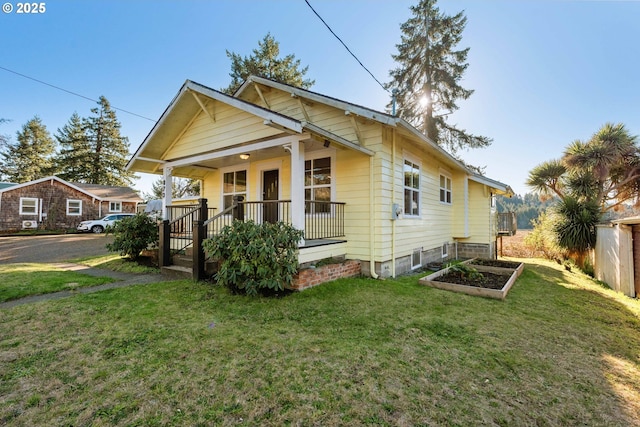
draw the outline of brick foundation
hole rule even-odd
[[[348,260],[342,263],[330,264],[315,268],[316,267],[302,268],[294,278],[291,288],[300,291],[323,283],[341,278],[361,276],[361,263],[357,260]]]

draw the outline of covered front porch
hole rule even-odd
[[[246,221],[253,221],[257,223],[280,221],[291,225],[291,201],[287,200],[245,202],[241,196],[235,196],[231,206],[216,215],[208,216],[215,211],[208,207],[207,199],[200,199],[197,205],[185,206],[186,205],[168,206],[166,211],[173,220],[164,220],[161,225],[159,247],[161,268],[171,266],[174,262],[175,256],[179,256],[184,260],[186,255],[187,262],[183,267],[189,266],[193,279],[200,280],[206,278],[206,256],[202,245],[204,240],[214,236],[235,220]],[[305,204],[308,213],[305,213],[304,237],[300,243],[298,260],[300,265],[330,257],[340,257],[345,255],[346,249],[344,227],[344,215],[345,203],[337,202],[320,202],[308,200]]]

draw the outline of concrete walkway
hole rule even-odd
[[[160,274],[139,274],[118,272],[109,270],[94,268],[83,265],[70,263],[54,263],[53,266],[65,270],[72,271],[96,277],[110,277],[117,281],[111,283],[90,287],[80,288],[73,290],[63,291],[47,294],[30,296],[18,299],[0,303],[0,309],[4,309],[26,304],[59,299],[81,294],[86,294],[104,290],[142,284],[155,283],[172,280]]]

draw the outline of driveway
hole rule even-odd
[[[44,236],[30,236],[0,237],[0,263],[29,263],[33,262],[50,263],[67,261],[78,258],[109,254],[104,245],[113,241],[113,235],[95,234],[48,235]]]

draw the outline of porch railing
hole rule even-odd
[[[270,222],[284,222],[291,225],[291,200],[285,200],[244,202],[241,197],[235,197],[233,205],[214,216],[209,216],[213,209],[207,208],[207,199],[200,199],[199,205],[183,206],[171,206],[170,217],[175,219],[163,221],[160,230],[160,266],[167,266],[171,264],[171,254],[185,250],[193,246],[193,275],[196,280],[204,279],[204,252],[201,245],[204,239],[212,237],[217,234],[227,225],[231,225],[234,219],[245,221],[251,220],[257,223]],[[308,240],[344,237],[344,224],[345,202],[305,201],[305,229],[304,238]]]
[[[511,236],[515,235],[517,228],[517,217],[515,212],[505,212],[501,213],[498,213],[497,216],[498,235],[502,235]]]
[[[172,253],[180,252],[193,245],[194,237],[194,228],[200,222],[206,221],[209,215],[209,212],[215,210],[208,208],[206,199],[200,199],[199,205],[190,205],[168,206],[167,211],[168,215],[171,220],[167,219],[163,220],[160,227],[159,239],[160,253],[160,266],[166,266],[171,264],[170,258]]]

